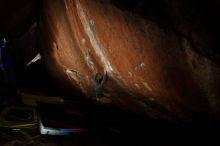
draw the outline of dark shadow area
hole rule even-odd
[[[46,145],[57,145],[62,146],[75,144],[82,145],[108,145],[112,146],[119,145],[144,145],[167,144],[175,145],[198,144],[202,144],[205,142],[216,141],[218,136],[217,132],[220,130],[218,123],[204,123],[204,125],[186,125],[188,124],[183,125],[159,119],[155,119],[139,116],[135,114],[115,108],[104,105],[99,105],[92,103],[74,100],[66,99],[66,105],[38,103],[37,109],[39,116],[55,120],[55,122],[61,122],[66,121],[65,124],[82,127],[86,130],[84,132],[67,136],[54,136],[40,135],[39,130],[38,129],[32,130],[27,130],[15,131],[3,129],[1,132],[1,140],[4,139],[4,142],[13,140],[17,141],[25,139],[29,140],[30,145],[35,145],[44,143]],[[21,77],[19,86],[29,91],[34,93],[38,92],[53,96],[62,95],[62,91],[60,91],[56,85],[41,65],[41,60],[29,66],[24,72],[23,77]],[[69,112],[69,117],[64,115],[65,110]],[[17,105],[24,106],[19,102],[13,102]],[[50,127],[52,125],[49,120]],[[34,139],[31,142],[30,139]],[[39,67],[41,68],[39,72]]]

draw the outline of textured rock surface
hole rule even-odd
[[[197,5],[189,1],[173,1],[167,2],[166,0],[148,1],[118,1],[96,0],[44,0],[42,6],[42,13],[40,23],[42,43],[42,52],[49,68],[54,76],[68,89],[84,93],[90,100],[95,100],[95,76],[103,76],[107,71],[108,80],[106,81],[103,93],[105,97],[111,99],[113,105],[144,115],[148,115],[159,118],[188,120],[195,119],[209,119],[219,114],[218,104],[219,102],[219,74],[220,72],[217,60],[219,61],[218,50],[212,47],[218,45],[216,36],[211,33],[217,33],[211,28],[211,24],[216,25],[212,22],[207,22],[216,20],[208,16],[213,14],[217,15],[214,11],[202,12],[206,3],[201,2]],[[208,2],[207,9],[212,11],[213,2]],[[200,12],[207,15],[200,16]]]

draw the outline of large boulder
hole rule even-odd
[[[198,120],[202,121],[207,120],[218,119],[220,113],[219,106],[219,89],[220,71],[218,61],[219,59],[218,40],[217,36],[219,31],[217,19],[219,10],[219,6],[217,1],[198,2],[184,1],[149,0],[145,1],[140,0],[136,1],[92,0],[43,0],[42,4],[40,24],[40,33],[42,54],[51,73],[61,84],[64,88],[74,92],[79,92],[85,95],[91,100],[97,100],[97,77],[101,79],[108,75],[102,91],[103,95],[109,101],[111,105],[132,111],[139,114],[159,118],[185,121]]]

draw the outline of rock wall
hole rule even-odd
[[[81,0],[44,0],[42,4],[42,10],[40,23],[42,43],[42,52],[49,68],[51,72],[61,84],[70,90],[81,92],[87,96],[90,100],[97,100],[96,95],[96,77],[102,78],[107,74],[107,81],[104,83],[103,96],[111,101],[110,104],[144,115],[152,116],[153,117],[188,121],[206,119],[211,120],[216,118],[219,113],[218,104],[219,93],[218,89],[219,80],[218,49],[213,49],[213,45],[216,45],[217,37],[211,33],[217,33],[212,31],[211,24],[216,25],[212,22],[207,22],[201,18],[215,20],[208,17],[216,11],[210,8],[214,2],[207,2],[210,6],[203,2],[201,2],[197,5],[189,1],[168,1],[164,0],[150,1],[135,1]],[[209,11],[207,13],[202,11],[205,5]]]
[[[76,95],[74,98],[84,99],[97,102],[107,102],[107,104],[131,111],[138,114],[155,118],[161,118],[176,121],[208,121],[219,120],[220,115],[219,102],[220,66],[219,38],[220,30],[218,20],[220,16],[220,4],[219,0],[207,0],[199,1],[181,0],[177,1],[173,0],[66,0],[16,1],[11,0],[0,2],[0,16],[1,20],[0,29],[0,37],[7,36],[14,38],[18,37],[14,46],[26,54],[28,54],[27,48],[38,47],[31,28],[25,35],[21,36],[37,20],[38,27],[35,31],[39,34],[38,37],[42,56],[51,74],[59,83],[63,89]],[[18,61],[21,66],[26,62],[27,58],[19,60],[22,55],[18,55]],[[33,56],[38,52],[31,50],[29,56]],[[26,45],[25,39],[30,40]]]

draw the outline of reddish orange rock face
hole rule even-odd
[[[203,69],[192,66],[195,57],[197,56],[199,62],[205,60],[191,49],[187,41],[183,39],[171,30],[164,30],[159,27],[157,23],[133,13],[129,11],[125,11],[118,8],[109,1],[99,0],[43,0],[40,24],[40,32],[42,53],[50,71],[63,86],[74,92],[80,92],[84,94],[91,100],[97,100],[96,96],[97,92],[96,88],[97,86],[96,79],[108,76],[103,85],[102,96],[114,105],[140,114],[160,118],[189,120],[204,117],[218,111],[216,107],[210,104],[210,98],[201,91],[206,88],[199,86],[207,81],[207,77],[211,72],[205,71],[198,75],[198,73]],[[211,63],[207,60],[204,65],[213,68],[217,68]],[[217,100],[217,92],[211,100]],[[219,70],[218,67],[213,73],[218,74]]]

